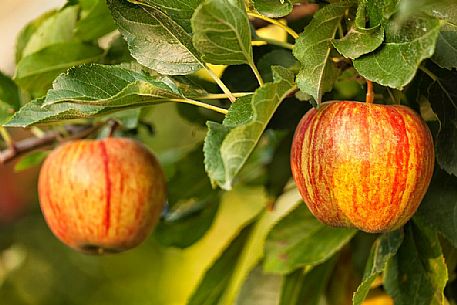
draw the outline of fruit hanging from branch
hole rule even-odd
[[[394,230],[407,222],[417,209],[428,187],[433,173],[434,161],[434,149],[432,137],[426,124],[413,110],[405,106],[372,104],[372,88],[368,88],[367,103],[348,101],[334,101],[322,103],[318,109],[312,109],[306,113],[297,127],[291,151],[291,166],[294,179],[305,202],[313,214],[321,221],[332,226],[354,227],[367,232],[380,232]]]
[[[109,137],[101,140],[78,140],[62,145],[52,152],[45,161],[41,170],[39,180],[39,198],[42,211],[51,230],[63,243],[82,252],[98,254],[120,252],[134,247],[141,243],[149,234],[158,221],[166,199],[166,184],[164,175],[155,157],[141,144],[133,140]]]

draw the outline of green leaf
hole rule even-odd
[[[290,165],[290,155],[291,147],[293,139],[293,133],[290,131],[288,134],[284,135],[275,148],[271,161],[267,166],[267,175],[265,183],[265,186],[270,196],[277,198],[283,191],[287,184],[290,180],[292,176]]]
[[[196,289],[187,303],[187,305],[217,305],[234,271],[233,264],[237,260],[250,233],[253,225],[247,225],[225,250],[206,273],[204,277]]]
[[[245,245],[241,255],[234,268],[235,270],[224,294],[219,303],[229,305],[234,304],[242,289],[242,285],[245,281],[249,274],[253,269],[260,262],[264,255],[264,247],[267,234],[278,220],[282,218],[289,213],[292,209],[296,207],[300,196],[296,190],[293,190],[286,193],[278,199],[274,211],[270,211],[265,208],[258,219]]]
[[[50,153],[47,151],[34,151],[30,153],[25,155],[19,159],[15,165],[14,169],[16,173],[17,172],[23,171],[28,169],[34,167],[38,166],[47,156]]]
[[[177,203],[173,215],[180,213],[190,214],[189,215],[183,216],[179,219],[167,221],[168,220],[161,221],[157,226],[154,231],[155,236],[160,243],[167,247],[182,248],[186,248],[192,245],[196,242],[210,229],[217,212],[219,204],[219,197],[213,193],[207,196],[201,195],[200,198],[189,198],[187,202],[182,201]]]
[[[358,58],[353,61],[354,66],[361,75],[366,78],[382,85],[398,89],[401,89],[412,80],[418,67],[423,60],[432,56],[434,52],[441,25],[441,22],[437,18],[421,15],[413,18],[402,24],[398,30],[398,23],[392,22],[387,24],[385,41],[380,48],[374,52]]]
[[[320,103],[323,93],[331,90],[333,83],[337,76],[338,70],[332,63],[330,59],[330,55],[332,48],[332,41],[342,18],[350,6],[349,4],[342,2],[327,5],[316,13],[311,22],[300,35],[296,42],[293,52],[295,56],[302,64],[299,74],[297,76],[297,84],[301,91],[311,95]]]
[[[155,103],[160,103],[183,97],[177,86],[167,77],[154,77],[140,70],[133,70],[123,66],[108,66],[92,64],[75,67],[57,77],[47,95],[44,99],[27,104],[19,111],[7,125],[12,126],[27,126],[40,123],[61,121],[66,119],[87,118],[102,114],[125,109],[129,107],[138,107]],[[32,111],[37,111],[36,115]]]
[[[146,5],[152,7],[156,7],[164,12],[172,19],[182,27],[186,32],[190,33],[192,32],[191,23],[191,19],[194,12],[203,0],[188,0],[184,1],[176,0],[129,0],[130,2],[135,3],[142,5]]]
[[[4,122],[8,118],[17,110],[20,108],[20,104],[19,91],[15,83],[7,76],[0,71],[0,123]]]
[[[192,17],[193,39],[193,43],[196,48],[202,55],[202,59],[207,62],[215,64],[222,64],[233,65],[246,63],[253,64],[250,29],[249,20],[243,6],[239,7],[236,2],[229,0],[206,0],[197,9]]]
[[[132,56],[141,64],[162,74],[171,75],[180,75],[189,74],[195,72],[205,65],[200,59],[200,55],[194,47],[192,43],[192,37],[177,23],[163,12],[155,7],[134,5],[122,0],[108,0],[108,4],[114,19],[127,42]]]
[[[213,190],[205,172],[203,164],[204,157],[202,150],[202,146],[199,146],[175,164],[175,171],[169,182],[168,197],[169,209],[155,230],[156,237],[163,245],[181,248],[188,247],[201,238],[210,227],[218,209],[219,201],[219,191]]]
[[[437,1],[432,1],[428,2],[429,6],[425,8],[425,12],[430,14],[436,17],[444,20],[453,25],[457,26],[457,2],[456,4],[454,0],[441,0]]]
[[[442,26],[441,32],[439,34],[434,55],[431,59],[441,67],[449,69],[457,68],[457,25],[449,25]]]
[[[298,64],[297,60],[295,59],[290,50],[280,49],[276,49],[268,53],[267,53],[258,60],[257,65],[259,71],[263,78],[265,82],[269,82],[273,81],[273,75],[272,66],[281,66],[286,68],[290,68]]]
[[[65,43],[52,45],[21,59],[16,68],[15,81],[23,88],[31,92],[36,96],[44,95],[51,85],[52,81],[62,72],[74,66],[95,61],[99,59],[103,54],[103,50],[96,46],[85,44],[78,42],[69,42]]]
[[[418,210],[417,215],[419,218],[443,234],[456,248],[457,246],[457,178],[444,172],[444,171],[437,169],[427,192]]]
[[[403,232],[399,230],[396,231],[385,233],[378,238],[373,245],[367,263],[362,281],[357,290],[353,296],[353,305],[361,305],[367,296],[372,284],[378,275],[379,276],[383,271],[388,261],[395,255],[403,240]]]
[[[224,189],[231,189],[233,180],[248,158],[261,136],[268,122],[281,102],[294,87],[293,80],[293,74],[285,68],[279,67],[274,67],[275,81],[272,83],[268,83],[256,90],[255,94],[240,98],[232,105],[222,124],[212,122],[208,122],[209,131],[205,140],[204,150],[205,154],[205,168],[212,182]]]
[[[384,39],[384,29],[380,22],[378,24],[369,28],[365,28],[366,20],[366,7],[367,3],[366,0],[362,0],[357,9],[357,14],[354,22],[348,33],[343,38],[333,41],[333,44],[340,54],[347,58],[354,59],[371,52],[378,48],[382,43]]]
[[[394,18],[401,22],[417,14],[424,13],[439,18],[448,22],[456,24],[457,16],[457,3],[453,0],[400,0],[395,0],[400,2],[398,13]]]
[[[300,269],[287,275],[285,278],[282,289],[281,298],[279,305],[299,305],[303,304],[312,305],[319,305],[323,294],[324,293],[337,259],[330,259],[323,263],[314,267],[310,271],[306,272],[302,269]]]
[[[36,99],[26,104],[17,112],[13,116],[4,126],[11,127],[26,127],[42,123],[47,123],[64,121],[74,119],[89,118],[109,112],[106,108],[102,106],[82,105],[69,103],[55,104],[48,107],[43,107],[44,98]]]
[[[182,98],[178,88],[172,83],[166,80],[166,82],[141,71],[135,71],[119,66],[109,66],[93,64],[76,67],[71,69],[57,77],[53,84],[53,88],[49,90],[43,106],[48,106],[58,103],[71,103],[111,107],[123,107],[135,105],[139,106],[154,103],[161,102],[175,98]]]
[[[80,20],[76,23],[74,31],[76,37],[84,41],[88,41],[96,39],[116,29],[114,21],[111,16],[110,12],[106,4],[105,0],[79,0],[81,8],[80,16],[81,14]]]
[[[244,283],[242,288],[238,296],[235,304],[242,305],[277,305],[279,297],[282,280],[282,277],[277,275],[271,274],[267,274],[262,271],[261,267],[258,266],[251,271],[248,277]]]
[[[253,0],[254,8],[261,14],[270,17],[282,17],[289,14],[292,10],[293,6],[289,0]]]
[[[58,12],[55,10],[51,10],[41,15],[35,19],[30,22],[21,30],[16,39],[15,62],[19,62],[23,55],[24,48],[26,47],[29,41],[32,36],[43,23],[51,17],[55,15]]]
[[[292,212],[278,223],[272,230],[267,238],[266,247],[266,256],[264,266],[266,271],[275,273],[286,274],[298,268],[306,266],[314,266],[327,260],[350,240],[356,232],[356,229],[342,228],[333,228],[319,222],[309,211],[303,203]]]
[[[440,122],[435,141],[436,160],[440,167],[450,174],[457,176],[457,143],[453,135],[457,134],[457,89],[454,84],[457,80],[457,71],[441,69],[434,65],[430,64],[423,68],[429,75],[425,75],[421,70],[415,82],[418,94],[417,100],[420,105],[421,99],[426,98],[430,103],[432,110],[437,116]]]
[[[22,57],[25,57],[52,45],[64,43],[73,40],[74,36],[74,29],[78,16],[79,6],[69,6],[47,17],[39,26],[30,37],[23,50]]]
[[[437,233],[428,228],[416,223],[405,226],[405,235],[404,240],[395,257],[389,260],[384,273],[384,286],[386,290],[393,298],[396,305],[436,305],[443,304],[444,300],[444,288],[448,278],[447,273],[447,269],[438,238]]]
[[[103,62],[105,64],[114,65],[122,63],[135,61],[130,54],[127,43],[123,38],[121,34],[118,34],[111,40],[105,56],[104,55]]]

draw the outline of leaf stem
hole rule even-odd
[[[289,49],[293,49],[294,45],[293,45],[289,43],[273,39],[258,36],[257,35],[256,40],[251,41],[254,43],[257,42],[265,42],[269,44],[278,46]]]
[[[338,34],[340,39],[344,37],[344,33],[341,23],[342,22],[338,23]]]
[[[206,65],[205,64],[205,68],[210,76],[216,82],[223,92],[227,95],[228,99],[232,102],[234,102],[236,101],[236,97],[234,96],[233,95],[227,87],[222,81],[211,69],[211,68]]]
[[[193,105],[200,107],[218,112],[224,114],[224,115],[228,113],[228,110],[212,105],[194,100],[185,98],[183,99],[169,99],[169,101],[181,103],[185,103]]]
[[[421,65],[420,67],[419,65],[419,69],[423,71],[426,74],[434,81],[438,81],[438,77],[435,74],[425,67]]]
[[[14,142],[11,137],[8,131],[7,131],[5,127],[1,126],[0,127],[0,134],[4,140],[8,148],[13,148],[14,146]]]
[[[207,95],[199,97],[195,97],[194,99],[201,100],[211,100],[222,99],[226,99],[229,97],[225,94],[207,94]],[[253,94],[253,92],[235,92],[237,93],[232,93],[232,95],[238,98],[238,97],[242,97],[248,95]]]
[[[438,77],[432,72],[429,69],[422,65],[420,65],[419,68],[421,70],[435,82],[437,83],[446,95],[446,96],[455,108],[457,108],[457,106],[454,102],[451,96]]]
[[[397,101],[393,93],[392,94],[392,90],[388,87],[386,87],[388,93],[391,99],[394,104],[399,105],[400,103],[400,101]]]
[[[33,125],[30,129],[31,133],[37,137],[41,137],[46,133],[38,127],[34,126]]]
[[[286,25],[282,23],[277,20],[264,16],[255,12],[254,12],[251,11],[246,13],[251,17],[257,18],[265,21],[278,26],[280,27],[293,37],[295,39],[297,39],[299,36],[295,31]]]
[[[262,76],[261,76],[259,71],[254,63],[250,63],[249,65],[254,73],[257,80],[260,86],[263,86],[264,84],[264,80],[263,82]]]
[[[374,100],[373,85],[372,81],[371,81],[367,79],[366,81],[367,83],[366,103],[371,104],[372,104]]]

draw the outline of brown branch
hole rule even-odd
[[[286,19],[287,23],[296,21],[301,19],[306,16],[314,14],[319,8],[319,4],[309,3],[307,1],[303,1],[303,3],[298,5],[294,5],[292,12],[288,15],[284,17]],[[263,20],[256,18],[250,18],[250,21],[256,30],[257,29],[262,28],[267,26],[271,23],[269,23]]]
[[[58,141],[62,138],[62,134],[57,131],[51,131],[46,133],[41,137],[37,137],[27,138],[14,143],[9,147],[2,151],[0,151],[0,164],[4,164],[15,159],[17,157],[34,150],[46,147]],[[91,134],[99,128],[100,128],[101,124],[97,124],[95,125],[71,125],[64,127],[69,134],[70,135],[66,138],[62,140],[66,141],[76,139],[80,139],[85,138]]]

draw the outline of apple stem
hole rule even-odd
[[[114,134],[116,130],[119,126],[119,122],[113,119],[109,119],[107,122],[107,124],[109,128],[109,132],[108,137],[112,137]]]
[[[368,80],[366,80],[367,84],[366,102],[367,103],[372,104],[374,100],[373,86],[372,81]]]

